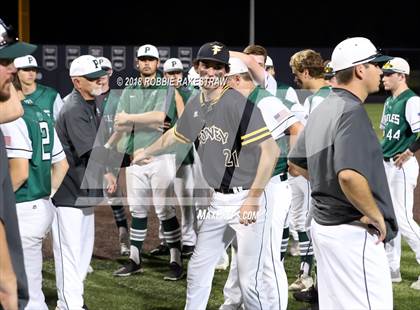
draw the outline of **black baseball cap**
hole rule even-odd
[[[229,66],[229,51],[225,45],[219,42],[216,41],[214,42],[207,43],[201,46],[199,50],[196,58],[195,61],[199,61],[208,60],[222,63],[228,66]]]
[[[19,42],[15,32],[11,26],[7,26],[0,17],[0,59],[12,59],[24,56],[33,53],[38,46],[22,42]]]

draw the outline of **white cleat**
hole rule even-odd
[[[89,265],[87,271],[88,274],[90,274],[94,272],[94,270],[91,265]]]
[[[420,276],[419,276],[417,281],[412,283],[410,287],[411,288],[416,290],[420,290]]]
[[[292,291],[301,291],[310,287],[314,284],[314,282],[311,276],[306,275],[302,275],[298,277],[296,281],[295,281],[289,286],[289,290]]]

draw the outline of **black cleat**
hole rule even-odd
[[[189,259],[192,255],[194,251],[195,247],[196,246],[184,245],[183,244],[181,254],[182,258],[186,258]]]
[[[120,277],[125,277],[130,276],[137,273],[143,273],[143,269],[140,261],[140,264],[136,264],[133,260],[130,259],[128,263],[113,273],[113,276]]]
[[[153,256],[165,256],[170,254],[169,247],[166,245],[160,244],[158,247],[150,251],[149,254]]]
[[[183,276],[183,267],[179,265],[175,262],[171,262],[173,263],[170,263],[170,269],[168,273],[164,276],[164,280],[175,281],[180,280]]]
[[[293,293],[294,298],[298,301],[306,302],[309,303],[314,304],[318,303],[318,293],[314,286],[312,286],[307,289],[297,292]]]

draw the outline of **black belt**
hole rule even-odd
[[[280,180],[283,182],[287,180],[288,178],[288,174],[286,173],[281,173],[280,175],[279,173]]]
[[[248,189],[246,189],[242,187],[236,187],[232,188],[221,188],[213,189],[217,192],[225,194],[232,194],[240,192]]]
[[[390,162],[391,160],[395,160],[395,157],[401,153],[396,154],[394,157],[384,157],[384,161],[386,162]]]

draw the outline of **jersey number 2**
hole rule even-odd
[[[50,160],[51,158],[51,153],[46,151],[46,146],[49,146],[50,144],[50,139],[48,123],[46,122],[40,122],[39,125],[41,131],[42,139],[42,160]]]

